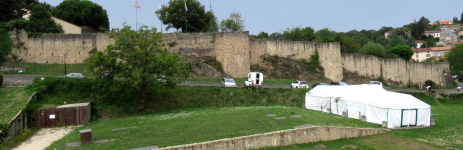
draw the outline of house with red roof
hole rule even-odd
[[[424,61],[429,58],[433,57],[440,58],[438,57],[443,57],[445,56],[445,52],[450,51],[452,47],[434,47],[430,48],[419,48],[413,49],[414,54],[411,58],[419,62]]]

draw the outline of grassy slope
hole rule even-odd
[[[137,116],[108,119],[101,119],[90,123],[86,126],[80,129],[92,129],[94,140],[109,139],[115,139],[111,142],[78,147],[75,149],[121,149],[134,148],[155,145],[162,147],[222,139],[268,132],[287,129],[293,129],[296,125],[311,124],[325,126],[346,126],[376,128],[381,127],[379,125],[363,122],[356,119],[348,119],[335,115],[300,108],[277,106],[257,106],[253,107],[231,107],[212,109],[214,108],[184,110],[168,113]],[[62,139],[52,144],[48,149],[53,149],[58,147],[63,148],[67,143],[79,141],[78,129]],[[269,112],[280,116],[286,116],[288,118],[279,120],[266,116]],[[132,126],[138,126],[138,128],[113,131],[111,130],[115,128],[130,127]],[[288,117],[296,114],[302,115],[302,117]]]
[[[0,100],[0,123],[7,123],[20,111],[24,108],[28,100],[32,93],[33,92],[26,91],[24,87],[14,87],[11,89],[0,89]]]

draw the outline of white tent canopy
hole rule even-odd
[[[319,85],[306,94],[305,103],[305,107],[308,109],[319,110],[327,112],[329,108],[331,113],[342,115],[342,112],[346,112],[350,118],[359,118],[363,115],[365,116],[367,122],[382,124],[383,120],[388,122],[388,128],[396,128],[414,126],[430,126],[431,106],[408,94],[385,91],[381,86],[369,85],[330,86]]]

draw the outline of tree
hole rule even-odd
[[[415,21],[414,23],[410,24],[411,32],[411,36],[415,39],[420,39],[420,37],[425,31],[426,26],[428,26],[430,22],[428,19],[423,16],[423,18],[422,16],[418,22]]]
[[[454,46],[446,56],[450,66],[450,71],[453,72],[463,72],[463,44],[458,44]]]
[[[455,23],[458,23],[459,21],[457,17],[455,16],[453,19],[454,24]]]
[[[104,29],[109,29],[109,19],[106,11],[99,5],[90,1],[78,0],[65,0],[51,10],[53,16],[69,22],[75,24],[79,26],[89,26],[96,30],[97,30],[101,27],[106,28]]]
[[[269,36],[267,35],[269,34],[263,31],[261,32],[256,36],[254,38],[264,39],[268,39]]]
[[[56,23],[51,17],[50,13],[44,8],[43,9],[42,5],[35,5],[31,12],[31,14],[29,18],[30,22],[30,31],[33,33],[63,33],[63,29],[62,29],[61,25],[57,24]]]
[[[205,6],[198,1],[194,0],[170,0],[167,6],[163,6],[155,12],[157,16],[162,22],[165,25],[167,25],[166,31],[172,28],[179,30],[183,32],[211,32],[211,27],[213,31],[218,31],[217,20],[215,16],[212,11],[205,11]],[[187,11],[185,8],[185,1],[186,3]]]
[[[359,53],[361,54],[368,55],[373,55],[382,58],[387,58],[387,51],[381,44],[375,43],[371,41],[370,40],[367,44],[363,45],[363,47],[359,49]]]
[[[382,45],[387,49],[389,44],[389,39],[388,39],[384,36],[380,36],[379,38],[378,36],[374,42]]]
[[[291,28],[293,29],[287,28],[287,30],[283,31],[283,33],[282,35],[284,40],[295,41],[313,41],[315,37],[314,36],[314,29],[310,27],[307,27],[303,28],[300,26],[296,27]]]
[[[231,13],[229,18],[221,21],[220,26],[221,31],[243,31],[245,27],[243,24],[245,22],[241,17],[241,13]]]
[[[13,43],[9,35],[8,30],[2,27],[2,25],[0,25],[0,63],[4,61],[4,60],[11,52],[13,48]]]
[[[346,53],[356,53],[361,47],[361,45],[354,42],[354,39],[350,37],[346,36],[342,36],[341,39],[341,43],[345,48],[346,49],[341,48],[341,52]]]
[[[366,35],[363,33],[358,33],[357,35],[353,36],[354,42],[360,44],[360,45],[364,45],[368,43],[370,40],[367,35]]]
[[[108,46],[105,51],[92,51],[93,55],[89,58],[85,60],[91,68],[97,70],[96,73],[99,73],[103,71],[113,75],[117,75],[126,79],[125,82],[128,82],[133,85],[132,87],[138,91],[140,95],[140,101],[139,110],[143,110],[144,103],[147,98],[147,92],[151,89],[159,89],[165,87],[172,87],[176,84],[172,82],[173,78],[180,76],[184,77],[190,73],[186,70],[188,66],[185,60],[181,58],[179,54],[170,52],[166,49],[162,38],[163,34],[159,32],[158,33],[156,28],[148,29],[148,26],[143,26],[137,31],[133,31],[130,26],[124,24],[124,28],[119,32],[112,32],[110,38],[114,39],[115,43]],[[158,82],[163,74],[167,79],[166,83],[162,82]]]
[[[460,23],[463,24],[463,11],[460,18]]]
[[[275,40],[282,39],[283,38],[283,34],[279,32],[275,32],[269,35],[269,39]]]
[[[398,55],[398,56],[406,61],[409,61],[413,55],[414,54],[411,47],[404,45],[399,45],[392,47],[390,50],[391,53]]]
[[[47,10],[48,11],[50,11],[55,7],[53,6],[52,5],[47,3],[48,2],[43,2],[41,3],[37,0],[24,0],[25,4],[25,8],[29,10],[32,10],[34,6],[38,4],[43,5],[41,6]]]
[[[404,44],[410,47],[415,48],[417,47],[417,45],[415,41],[416,41],[412,36],[408,36],[407,39],[404,39]]]
[[[332,31],[328,28],[324,28],[322,29],[321,29],[314,33],[315,38],[315,42],[334,42],[336,41],[335,37],[336,38],[337,33],[338,32]]]
[[[20,9],[24,7],[24,4],[22,0],[0,0],[0,22],[8,22],[8,21],[21,18],[24,13],[25,12]]]
[[[397,45],[405,45],[404,41],[405,41],[403,37],[404,36],[399,36],[393,35],[395,36],[391,36],[389,40],[389,45],[386,47],[391,48]]]

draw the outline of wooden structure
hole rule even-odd
[[[79,131],[80,135],[80,141],[81,145],[93,144],[92,143],[92,131],[91,129],[87,129],[85,130],[81,130]]]
[[[62,125],[62,126],[77,125],[86,125],[90,119],[91,111],[91,107],[90,103],[79,103],[75,104],[62,105],[55,107],[45,107],[34,110],[31,114],[30,121],[30,127],[52,127]]]

